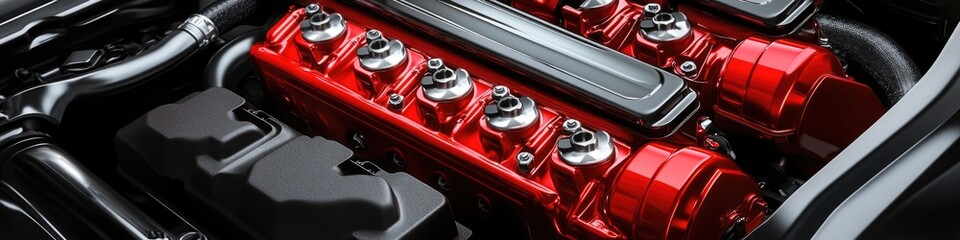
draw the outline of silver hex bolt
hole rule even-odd
[[[680,12],[666,12],[661,9],[654,14],[650,11],[645,13],[645,18],[641,20],[638,25],[640,28],[641,32],[646,39],[657,42],[668,42],[682,39],[688,36],[692,31],[692,24],[686,16],[686,15]]]
[[[503,98],[511,95],[510,90],[505,86],[501,85],[497,85],[495,86],[494,86],[491,93],[491,97],[495,100],[499,100]]]
[[[615,153],[613,142],[611,136],[604,131],[597,131],[595,132],[583,129],[568,137],[564,137],[559,140],[557,145],[561,159],[567,164],[573,166],[585,166],[602,163],[610,159]]]
[[[688,61],[681,62],[680,68],[681,72],[685,75],[688,76],[692,76],[696,74],[697,68],[697,64],[692,61]]]
[[[401,109],[403,106],[403,102],[404,98],[403,96],[396,93],[392,93],[389,97],[388,102],[389,107],[393,109]]]
[[[321,9],[319,5],[314,3],[315,4],[310,4],[305,7],[305,12],[308,17],[313,15],[321,11]]]
[[[575,119],[568,119],[564,121],[563,126],[563,130],[568,134],[573,134],[578,132],[582,130],[582,126],[581,122]]]
[[[446,67],[442,59],[438,58],[432,58],[427,61],[427,68],[430,73],[434,73],[442,69],[446,68]]]
[[[530,173],[533,167],[533,163],[534,157],[532,153],[528,152],[521,152],[516,155],[516,159],[518,163],[518,169],[521,173],[528,174]]]
[[[374,29],[370,29],[372,30],[368,30],[365,34],[365,37],[367,41],[367,43],[374,42],[372,41],[378,40],[383,38],[382,33],[378,30]]]
[[[644,5],[643,12],[644,10],[644,16],[650,18],[659,13],[662,9],[660,4],[656,3],[651,3]]]

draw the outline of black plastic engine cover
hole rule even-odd
[[[813,0],[691,0],[710,8],[717,9],[713,13],[730,16],[740,19],[742,22],[751,24],[759,27],[757,30],[770,35],[783,35],[791,32],[813,16],[817,7]]]
[[[153,172],[182,181],[187,189],[258,238],[273,239],[312,239],[322,236],[327,239],[393,239],[402,238],[425,239],[449,239],[459,235],[448,202],[440,193],[405,173],[387,173],[366,162],[355,161],[351,150],[338,143],[321,138],[304,136],[262,112],[244,108],[244,99],[226,89],[214,88],[189,96],[176,103],[156,108],[119,131],[116,140],[120,169],[132,176]]]

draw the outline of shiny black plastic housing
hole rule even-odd
[[[693,0],[707,7],[716,9],[715,13],[717,13],[738,18],[744,22],[752,24],[758,27],[757,30],[768,34],[775,35],[786,34],[796,29],[798,26],[812,17],[816,9],[816,7],[813,0]]]
[[[312,239],[318,237],[330,239],[450,239],[460,235],[446,198],[440,193],[406,173],[390,173],[381,171],[370,163],[354,159],[350,149],[338,143],[318,137],[305,136],[262,112],[245,108],[243,98],[223,88],[212,88],[203,92],[193,94],[176,103],[158,107],[117,132],[116,142],[120,169],[142,182],[152,182],[150,176],[180,180],[185,188],[258,239]]]

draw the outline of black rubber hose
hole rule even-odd
[[[816,18],[824,35],[828,38],[831,45],[834,49],[839,51],[841,56],[845,58],[847,62],[864,70],[873,78],[885,97],[891,105],[897,102],[911,89],[921,76],[920,71],[912,60],[903,49],[890,37],[876,29],[862,23],[830,15],[818,14]]]
[[[217,29],[222,33],[240,24],[245,19],[253,15],[256,9],[257,1],[255,0],[221,0],[213,3],[201,10],[199,14],[204,16],[213,22]]]
[[[239,89],[240,81],[245,76],[253,72],[254,66],[250,59],[250,50],[252,45],[264,39],[265,29],[261,28],[243,34],[229,42],[225,45],[213,55],[208,63],[204,73],[203,84],[206,88],[215,87],[220,87],[236,91]]]

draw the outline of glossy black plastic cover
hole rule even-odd
[[[691,91],[682,79],[665,71],[573,34],[495,1],[452,0],[416,1],[390,0],[373,0],[356,2],[406,24],[450,42],[463,50],[480,56],[489,61],[509,66],[519,74],[528,76],[538,84],[567,95],[574,100],[594,106],[600,114],[608,114],[615,119],[627,121],[638,127],[638,131],[651,136],[661,136],[671,134],[676,126],[685,121],[698,106],[695,92]]]
[[[363,163],[353,159],[353,152],[344,145],[318,137],[306,137],[262,112],[244,108],[245,99],[223,88],[213,88],[193,94],[176,103],[158,107],[120,130],[116,139],[119,169],[143,182],[152,182],[146,176],[157,175],[182,181],[185,188],[258,239],[314,239],[318,237],[333,239],[450,239],[459,235],[447,201],[442,194],[405,173],[389,173],[361,167]]]
[[[785,33],[786,31],[795,29],[798,25],[811,17],[815,11],[815,7],[813,0],[694,0],[701,4],[715,8],[720,11],[739,18],[748,22],[764,28],[770,33],[776,32]]]

